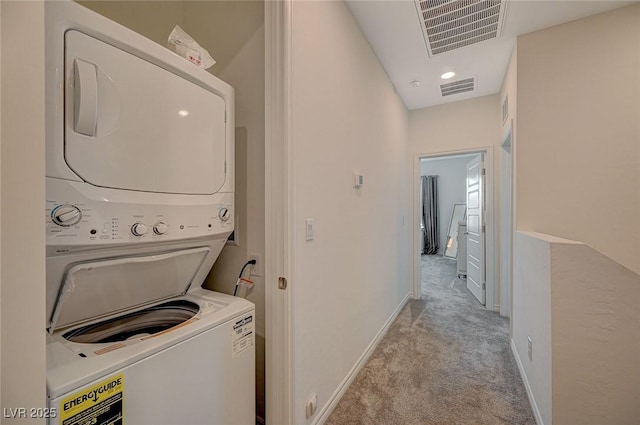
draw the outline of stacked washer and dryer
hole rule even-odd
[[[254,424],[254,306],[245,300],[202,289],[201,285],[233,229],[234,205],[233,180],[233,88],[204,70],[151,41],[72,2],[47,2],[45,6],[47,127],[46,240],[47,389],[52,417],[49,424]]]

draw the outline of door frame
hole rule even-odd
[[[414,227],[412,234],[413,245],[412,266],[412,298],[421,299],[421,276],[420,267],[421,255],[420,250],[420,188],[421,160],[449,157],[472,154],[484,154],[484,164],[486,172],[485,179],[485,223],[486,227],[485,240],[485,269],[486,291],[486,308],[495,311],[500,311],[499,299],[498,268],[498,259],[496,255],[496,232],[497,228],[495,220],[494,167],[494,146],[489,146],[459,150],[415,154],[413,161],[413,206],[412,211]]]
[[[513,119],[510,119],[504,132],[500,144],[501,150],[500,154],[501,159],[500,170],[501,170],[500,195],[500,211],[499,216],[505,218],[500,220],[500,294],[500,315],[508,317],[512,317],[512,293],[513,271],[513,236],[515,232],[514,219],[514,193],[513,128]]]
[[[265,1],[265,198],[265,314],[266,318],[265,335],[265,395],[266,401],[265,423],[292,424],[295,416],[293,410],[294,384],[294,337],[291,319],[293,312],[293,279],[291,263],[293,240],[293,230],[291,225],[293,192],[292,185],[293,177],[291,133],[291,92],[292,0]],[[285,290],[279,289],[279,278],[285,278],[288,284]]]

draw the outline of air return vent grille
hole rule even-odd
[[[423,34],[426,41],[429,57],[494,38],[500,36],[506,0],[415,0],[421,23]]]
[[[475,90],[475,78],[470,78],[443,84],[440,85],[441,94],[443,97]]]

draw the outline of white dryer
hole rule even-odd
[[[72,2],[47,2],[45,6],[46,37],[47,165],[46,197],[47,284],[47,389],[50,407],[56,414],[49,424],[254,424],[254,306],[245,300],[201,289],[201,285],[233,229],[234,216],[233,167],[233,89],[204,70],[151,41]]]

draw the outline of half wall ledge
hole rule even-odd
[[[640,295],[640,276],[583,243],[535,232],[517,232],[514,245],[513,322],[513,347],[539,424],[570,424],[593,425],[607,423],[623,425],[637,424],[640,413]],[[529,357],[528,338],[532,339],[532,353]]]

